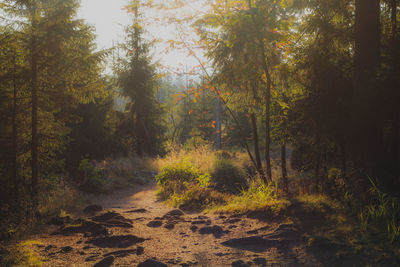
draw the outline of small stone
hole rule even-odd
[[[147,260],[139,264],[137,267],[167,267],[167,265],[163,263],[156,260],[150,259]]]
[[[54,245],[47,245],[49,246],[45,247],[45,251],[48,251],[54,248],[56,248],[56,246]]]
[[[169,230],[173,229],[175,226],[173,223],[168,223],[164,225],[164,229],[165,228]]]
[[[151,221],[146,225],[149,227],[160,227],[162,224],[162,222],[158,220],[153,220],[155,221]]]
[[[249,265],[245,263],[241,260],[237,260],[239,261],[232,262],[231,266],[234,267],[249,267]]]
[[[198,227],[194,225],[193,224],[190,228],[191,231],[193,232],[197,231]]]
[[[72,251],[73,248],[69,246],[65,246],[67,247],[62,247],[61,250],[63,253],[67,253]]]
[[[95,204],[94,205],[90,205],[84,208],[83,212],[89,214],[93,214],[99,212],[101,212],[103,210],[102,206]]]
[[[95,267],[107,267],[111,266],[114,262],[115,259],[114,256],[109,256],[105,258],[94,265],[92,266]]]

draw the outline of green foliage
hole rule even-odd
[[[287,199],[279,199],[277,196],[277,189],[276,185],[270,184],[270,185],[262,183],[262,184],[255,183],[253,182],[247,190],[242,190],[240,195],[229,198],[228,202],[225,204],[210,208],[210,211],[218,212],[241,213],[253,211],[262,212],[277,214],[286,208],[290,203]]]
[[[226,203],[228,196],[216,191],[211,188],[205,187],[200,184],[194,183],[185,183],[185,189],[182,193],[178,193],[174,192],[174,193],[167,202],[176,207],[193,210],[203,209],[217,205],[220,205]]]
[[[193,182],[197,180],[197,178],[201,176],[200,171],[195,167],[188,161],[183,159],[177,163],[172,165],[168,165],[162,168],[161,172],[155,177],[159,185],[164,185],[170,182],[177,182],[181,183],[186,182]]]
[[[155,65],[151,62],[151,58],[149,53],[150,43],[143,38],[144,30],[139,21],[140,10],[136,10],[133,22],[133,27],[126,27],[126,42],[120,46],[128,53],[123,57],[119,58],[117,63],[114,67],[117,77],[118,84],[121,89],[121,93],[129,100],[125,114],[128,128],[126,134],[131,139],[130,146],[139,156],[148,155],[154,156],[163,153],[164,134],[165,130],[163,118],[164,109],[163,105],[158,102],[156,98],[158,83],[155,71]]]
[[[101,174],[90,161],[89,159],[83,159],[82,161],[81,159],[79,166],[79,170],[81,173],[82,177],[81,184],[81,188],[86,191],[91,192],[100,192],[105,184],[105,181]]]
[[[388,194],[381,191],[376,185],[374,181],[370,178],[371,185],[370,189],[370,193],[369,204],[361,211],[359,216],[361,224],[364,230],[369,230],[373,232],[386,232],[386,238],[390,240],[393,243],[399,243],[400,239],[400,203],[398,198],[393,197]]]
[[[214,160],[211,173],[212,180],[211,178],[212,186],[217,190],[223,192],[235,193],[239,193],[243,189],[247,188],[248,184],[245,173],[240,167],[236,166],[232,160],[227,158],[219,157]]]
[[[184,150],[189,151],[194,150],[200,147],[205,146],[210,146],[210,142],[209,141],[204,139],[202,136],[198,135],[195,135],[186,140],[186,141],[183,147]]]

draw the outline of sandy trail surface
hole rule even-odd
[[[206,215],[198,213],[189,213],[169,207],[162,203],[157,201],[155,196],[156,186],[152,184],[143,186],[134,186],[110,194],[93,197],[90,202],[102,206],[103,210],[99,212],[73,214],[75,219],[57,225],[49,225],[47,231],[34,237],[41,244],[34,248],[44,260],[44,266],[137,266],[141,263],[147,262],[139,266],[280,266],[317,266],[322,265],[306,251],[307,239],[294,225],[274,222],[267,222],[249,218],[245,216],[215,215]]]

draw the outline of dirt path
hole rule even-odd
[[[153,259],[169,266],[316,266],[320,265],[307,251],[305,245],[307,241],[300,231],[290,224],[268,223],[246,217],[214,215],[190,214],[173,209],[156,200],[155,196],[156,186],[152,185],[128,188],[122,191],[92,199],[92,203],[101,205],[104,209],[97,216],[81,214],[75,215],[84,219],[73,220],[61,226],[50,225],[47,232],[35,237],[42,245],[38,245],[35,249],[45,260],[44,266],[135,266],[149,259]],[[140,265],[144,266],[164,266],[162,265]]]

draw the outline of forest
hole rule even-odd
[[[182,12],[192,1],[132,0],[120,12],[129,14],[132,24],[126,25],[124,41],[108,49],[98,49],[94,26],[77,16],[81,0],[0,0],[0,266],[65,266],[61,263],[50,263],[21,241],[41,233],[50,220],[61,220],[66,228],[74,214],[93,197],[101,199],[127,188],[138,190],[145,184],[156,185],[155,198],[164,205],[202,214],[240,214],[273,224],[291,221],[309,237],[307,254],[312,252],[316,261],[292,264],[280,262],[276,266],[398,266],[400,260],[400,106],[397,102],[400,98],[400,0],[199,0],[203,8],[189,15]],[[184,52],[197,63],[193,67],[180,62],[181,70],[170,67],[154,59],[154,53],[160,47]],[[148,33],[152,23],[173,25],[177,36],[166,41]],[[197,259],[199,266],[229,266],[224,262],[212,260],[208,265]],[[336,258],[321,256],[323,246],[336,253]],[[337,241],[348,249],[343,252],[337,248]],[[251,266],[243,262],[231,266]],[[160,14],[156,20],[149,15]],[[115,254],[112,261],[121,259]],[[307,221],[314,216],[318,221]]]

